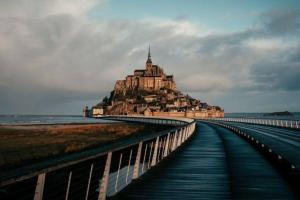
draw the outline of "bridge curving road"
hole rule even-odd
[[[226,122],[225,124],[235,127],[245,132],[259,140],[270,147],[274,151],[279,154],[284,158],[285,158],[298,169],[300,168],[300,131],[281,128],[261,125],[255,125],[251,124],[239,123]]]
[[[289,187],[287,182],[277,170],[256,150],[244,140],[229,130],[214,124],[202,122],[198,122],[199,127],[193,139],[181,151],[176,154],[176,159],[171,158],[167,162],[161,163],[159,167],[149,172],[144,176],[113,198],[115,199],[297,199],[295,192]],[[288,134],[297,134],[289,132]]]

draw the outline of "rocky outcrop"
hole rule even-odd
[[[188,95],[184,95],[183,93],[176,89],[176,84],[173,75],[166,75],[161,67],[152,64],[150,49],[149,50],[148,57],[145,66],[146,69],[140,70],[135,70],[133,75],[129,75],[123,80],[117,80],[115,84],[114,89],[111,93],[109,98],[105,97],[102,102],[93,107],[91,113],[102,113],[105,115],[137,115],[158,116],[181,117],[201,118],[224,117],[224,111],[218,106],[212,106],[197,99],[195,99]]]

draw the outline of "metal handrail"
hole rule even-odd
[[[218,121],[223,121],[232,122],[243,123],[254,124],[263,125],[280,127],[296,129],[300,129],[300,121],[298,120],[292,120],[276,119],[272,119],[254,118],[213,118],[209,120]]]
[[[54,164],[44,167],[41,164],[38,169],[33,167],[29,168],[34,171],[27,171],[16,176],[6,178],[0,182],[1,190],[9,189],[11,185],[34,178],[37,179],[35,188],[34,199],[41,200],[44,195],[48,196],[49,188],[43,195],[44,187],[50,188],[48,181],[57,172],[65,174],[64,176],[68,176],[67,186],[60,186],[67,188],[65,198],[76,194],[68,194],[75,189],[68,190],[75,185],[80,185],[82,189],[82,183],[78,182],[72,185],[72,177],[77,175],[76,172],[76,166],[85,165],[79,169],[84,170],[82,173],[87,172],[86,170],[92,170],[94,165],[100,164],[104,170],[102,177],[96,178],[101,180],[98,187],[98,199],[104,199],[109,195],[114,195],[124,188],[134,179],[138,178],[149,169],[154,166],[183,144],[194,132],[195,128],[195,121],[191,119],[166,118],[131,116],[110,116],[105,119],[125,121],[148,123],[171,125],[176,125],[174,128],[141,137],[132,138],[127,140],[117,142],[113,144],[104,147],[91,150],[88,152],[83,152],[76,154],[68,159],[62,159]],[[92,171],[88,171],[89,181],[86,188],[95,187],[95,183],[91,181],[94,177]],[[148,166],[146,171],[139,171],[140,165],[144,165],[146,161]],[[121,173],[119,174],[120,170],[124,170],[126,166],[126,176]],[[67,180],[57,180],[57,184],[61,184]],[[126,177],[126,185],[122,185],[124,177]],[[89,188],[86,192],[86,199],[88,199]],[[129,172],[132,172],[132,176],[128,178]],[[130,164],[135,160],[134,167]],[[127,163],[125,166],[120,164],[123,162]],[[55,184],[50,187],[55,189]],[[151,142],[151,150],[146,146],[150,146]],[[133,173],[131,168],[134,168]],[[103,160],[106,160],[105,164]],[[54,190],[53,192],[59,192]],[[130,151],[130,156],[128,155]]]

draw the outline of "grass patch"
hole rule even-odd
[[[127,137],[132,135],[143,134],[147,131],[158,131],[168,128],[161,126],[145,125],[141,124],[119,123],[111,123],[109,124],[76,124],[54,125],[0,125],[0,169],[7,169],[25,164],[42,160],[47,158],[70,153],[81,151],[86,149],[100,146],[114,141],[118,139]]]

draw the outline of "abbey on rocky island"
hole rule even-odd
[[[173,78],[173,75],[166,75],[161,67],[152,64],[150,48],[150,46],[149,45],[148,58],[146,62],[146,69],[139,69],[135,70],[133,75],[128,75],[125,80],[117,80],[114,89],[116,93],[122,92],[126,92],[128,90],[140,90],[153,91],[157,91],[164,88],[165,89],[176,90],[176,85]]]
[[[105,97],[102,101],[90,109],[86,106],[83,111],[83,116],[121,115],[136,115],[155,116],[178,117],[205,118],[224,117],[224,110],[217,106],[211,106],[204,102],[184,94],[177,90],[173,75],[166,75],[161,67],[152,63],[150,47],[149,45],[148,56],[145,66],[145,69],[138,69],[134,71],[133,75],[129,75],[123,80],[117,80],[115,84],[114,88],[109,97]]]

